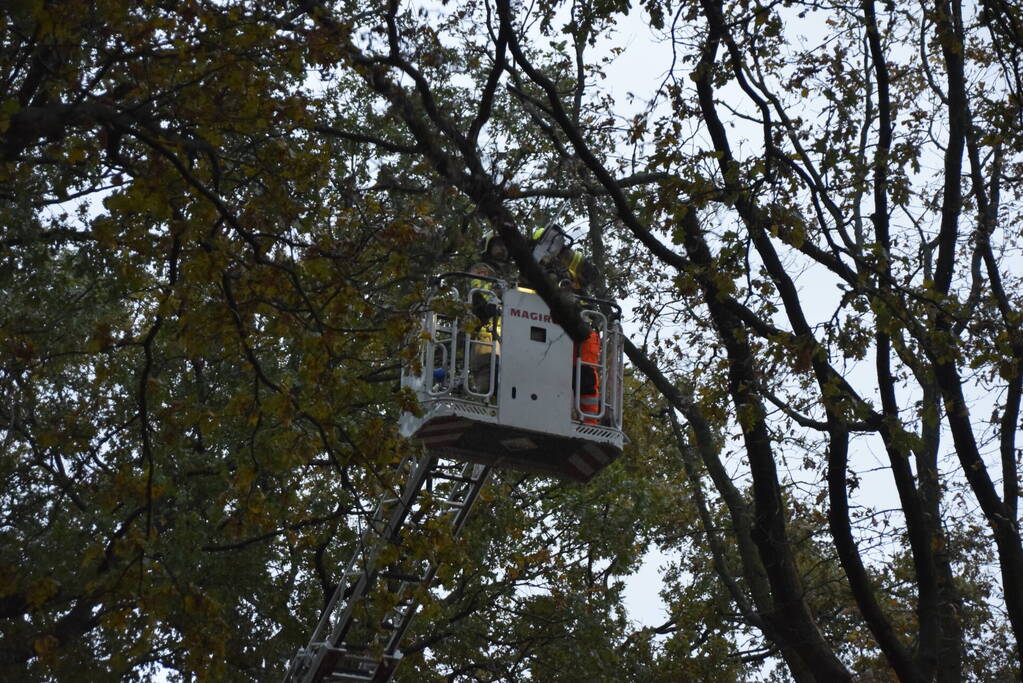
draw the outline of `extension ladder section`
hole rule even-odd
[[[402,657],[399,645],[417,610],[420,598],[435,576],[438,566],[432,559],[416,558],[408,548],[415,534],[446,527],[451,537],[457,537],[464,525],[471,508],[490,474],[490,466],[455,461],[429,454],[416,454],[405,459],[399,468],[409,476],[399,496],[386,495],[380,499],[307,646],[299,651],[290,663],[284,683],[348,683],[361,682],[384,683],[390,680]]]

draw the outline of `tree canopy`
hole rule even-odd
[[[415,314],[430,274],[469,263],[480,235],[495,230],[570,336],[584,338],[585,322],[533,262],[526,238],[551,220],[572,230],[600,271],[599,290],[630,308],[626,456],[584,487],[505,472],[490,485],[460,542],[423,549],[445,560],[433,595],[408,637],[398,680],[1017,680],[1023,647],[1023,556],[1018,513],[1023,352],[1020,224],[1023,169],[1023,10],[1002,0],[903,3],[691,0],[412,3],[11,0],[0,12],[0,455],[0,677],[13,680],[264,680],[282,675],[283,663],[306,638],[377,496],[396,485],[394,466],[413,445],[397,437],[397,416],[412,405],[397,383],[400,365],[414,356]],[[665,555],[663,625],[633,623],[622,602],[626,582],[653,546]],[[635,30],[658,46],[635,79],[608,78]]]

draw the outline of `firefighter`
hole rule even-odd
[[[571,248],[568,238],[561,229],[555,226],[549,226],[535,230],[532,236],[533,254],[535,260],[564,287],[571,289],[577,293],[587,295],[596,280],[597,272],[593,264],[580,253]]]
[[[484,264],[493,272],[492,276],[512,284],[517,280],[517,269],[512,261],[507,247],[503,239],[493,231],[487,231],[481,240],[480,247],[480,262]]]
[[[492,367],[495,378],[500,351],[500,309],[498,303],[501,292],[499,285],[486,278],[494,278],[513,284],[518,273],[509,258],[508,250],[502,239],[491,230],[482,237],[480,248],[480,260],[471,266],[469,271],[472,275],[481,277],[471,280],[471,285],[475,290],[470,303],[479,324],[470,332],[471,338],[470,345],[469,378],[472,391],[481,394],[492,394],[490,380]],[[496,296],[486,295],[484,291],[493,292]]]
[[[596,278],[597,272],[593,264],[580,253],[571,248],[564,233],[554,225],[535,230],[532,239],[534,257],[562,287],[570,289],[578,295],[587,295]],[[592,416],[600,413],[600,378],[597,369],[601,356],[601,344],[598,332],[594,329],[583,343],[575,344],[573,360],[573,378],[578,359],[582,361],[581,367],[579,405],[583,415],[583,423],[598,424],[598,420]]]
[[[480,259],[470,267],[469,272],[474,275],[489,279],[472,279],[471,286],[475,289],[493,291],[500,295],[500,286],[490,280],[495,279],[514,285],[517,278],[517,270],[509,257],[509,253],[502,238],[489,230],[480,241]],[[471,302],[473,311],[479,320],[484,323],[497,316],[498,309],[492,298],[477,292]]]

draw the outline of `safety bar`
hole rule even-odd
[[[624,364],[623,360],[624,346],[624,337],[620,324],[613,324],[608,329],[606,342],[604,346],[607,354],[608,364],[607,375],[614,378],[613,386],[609,384],[610,395],[606,396],[610,413],[608,420],[609,424],[619,430],[622,428],[624,393]]]
[[[479,328],[481,332],[489,328],[491,337],[489,341],[466,333],[464,341],[464,357],[467,368],[464,385],[466,394],[481,399],[488,399],[494,394],[496,386],[497,359],[499,351],[499,327],[492,320],[484,322]],[[473,368],[472,358],[488,353],[488,379],[486,392],[479,392],[474,390],[472,372],[480,368]],[[494,303],[498,309],[497,320],[500,316],[501,299],[491,290],[476,287],[471,289],[467,296],[466,302],[471,306],[475,295],[480,295],[489,303]]]
[[[433,301],[450,293],[452,302],[471,307],[476,295],[483,297],[487,303],[496,305],[500,318],[501,299],[496,292],[480,287],[472,287],[465,296],[453,282],[445,286],[444,280],[456,277],[501,284],[503,280],[454,271],[434,277],[432,282],[435,292],[427,299],[424,326],[427,342],[423,344],[421,353],[422,373],[416,381],[427,395],[435,397],[449,394],[461,386],[464,397],[484,402],[495,395],[499,341],[499,327],[485,320],[478,328],[480,332],[490,330],[490,340],[461,329],[461,317],[429,310]],[[485,375],[474,374],[484,370],[473,366],[473,359],[485,355],[489,356]],[[431,373],[443,369],[443,380],[438,384]],[[477,390],[485,378],[487,380],[486,391]]]
[[[616,302],[604,299],[579,295],[576,295],[576,299],[581,303],[588,303],[595,306],[599,311],[601,306],[609,307],[614,313],[611,319],[622,320],[622,309]]]
[[[506,282],[502,279],[483,275],[479,275],[463,271],[449,271],[436,276],[431,281],[431,286],[438,287],[444,280],[457,277],[467,278],[471,280],[482,280],[491,282],[496,284]]]
[[[427,326],[426,331],[431,342],[424,345],[425,358],[423,364],[424,371],[430,372],[426,386],[426,392],[434,396],[446,393],[454,387],[457,379],[457,358],[455,352],[455,342],[457,338],[457,318],[450,318],[450,324],[441,323],[442,317],[434,312],[427,316]],[[444,370],[444,378],[441,389],[435,391],[431,373],[438,368]],[[437,360],[437,353],[439,349],[441,358],[439,364]],[[447,336],[441,338],[442,334]]]

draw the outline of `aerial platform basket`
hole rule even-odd
[[[586,482],[620,455],[627,438],[622,431],[623,351],[620,307],[609,301],[578,296],[584,320],[599,334],[600,350],[597,360],[583,360],[569,335],[551,318],[548,306],[534,291],[498,280],[461,273],[440,275],[423,314],[418,367],[403,369],[402,386],[411,389],[418,399],[421,414],[404,413],[400,422],[400,433],[420,442],[437,456]],[[598,378],[597,402],[583,395],[583,377],[594,371]]]

